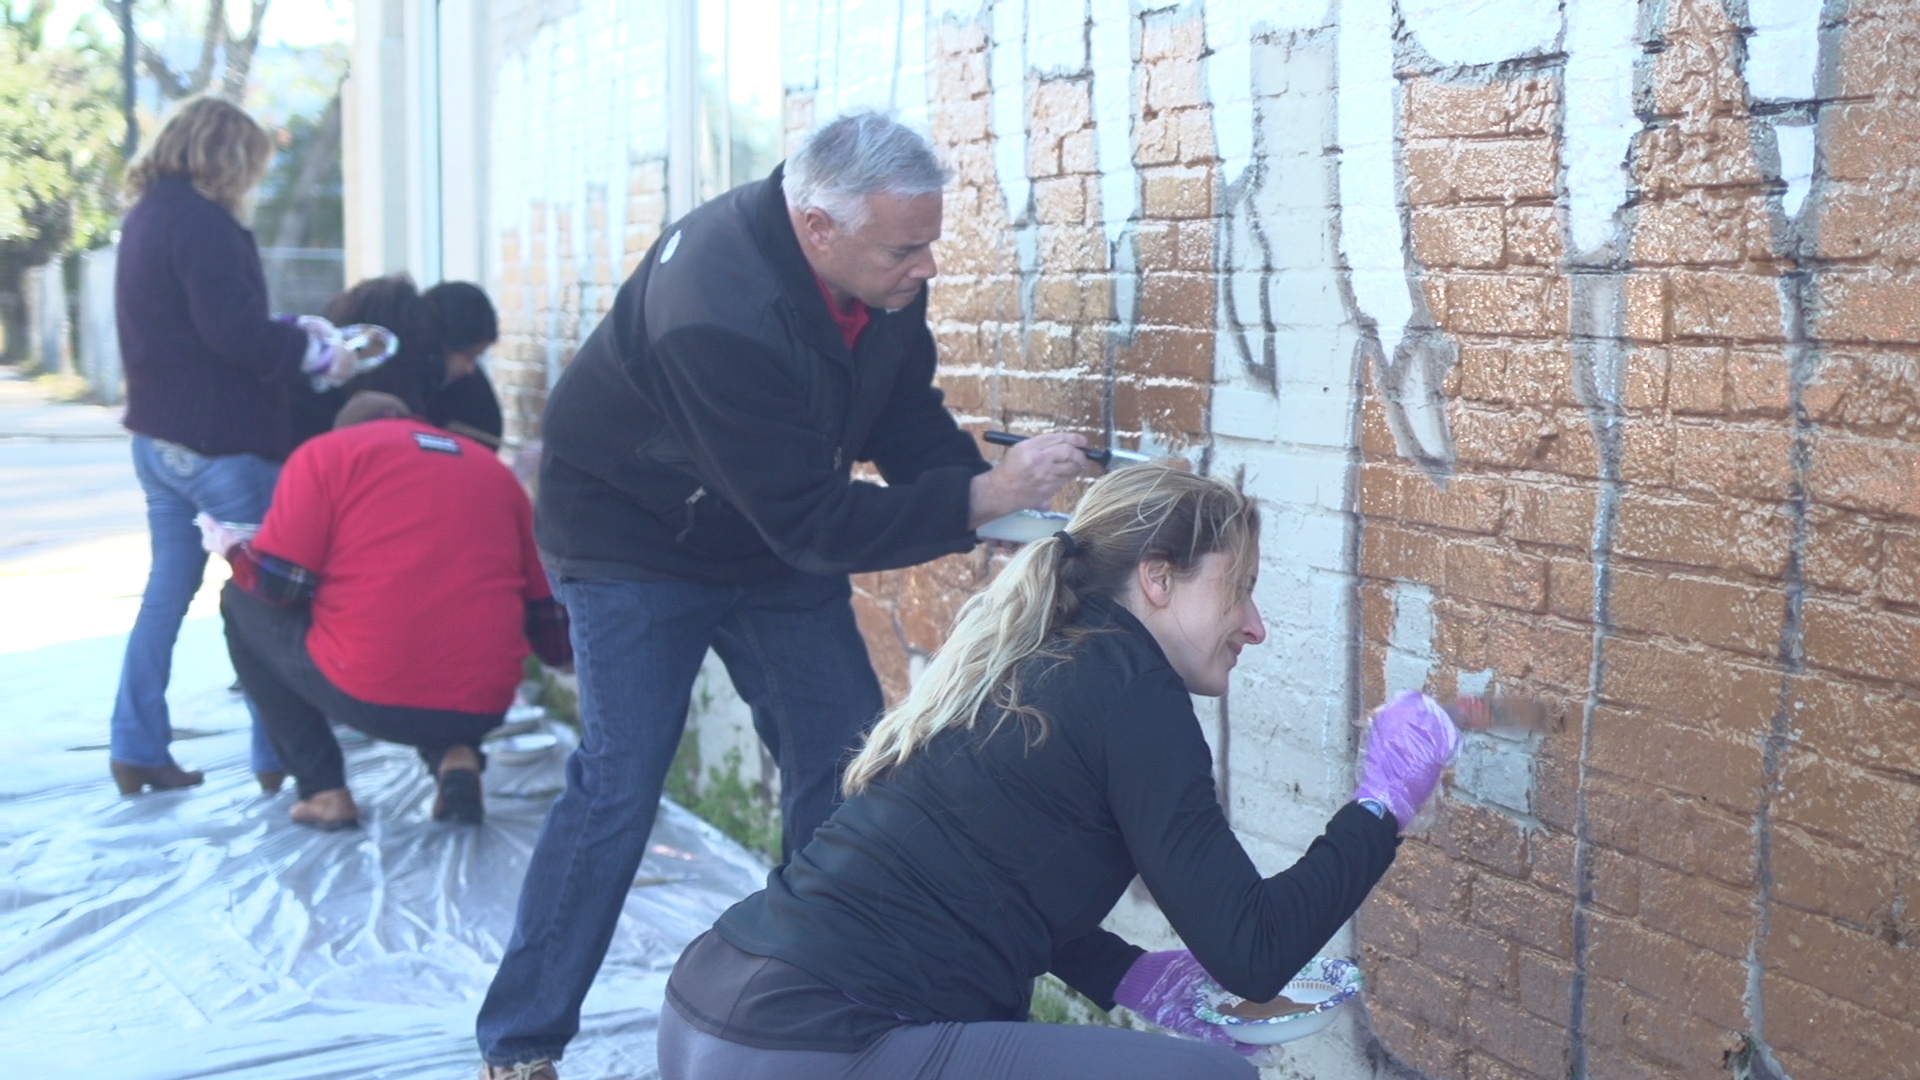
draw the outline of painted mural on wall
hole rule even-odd
[[[1288,1066],[1322,1078],[1415,1074],[1432,1077],[1860,1077],[1920,1058],[1920,921],[1914,914],[1920,787],[1920,204],[1920,4],[1912,0],[1225,0],[787,0],[783,25],[788,136],[851,105],[886,107],[927,128],[954,170],[932,312],[949,403],[970,427],[1056,428],[1177,454],[1260,495],[1267,526],[1258,597],[1273,632],[1210,715],[1224,802],[1257,862],[1276,870],[1304,848],[1349,790],[1354,716],[1398,687],[1528,693],[1555,706],[1564,729],[1530,741],[1475,740],[1456,768],[1432,833],[1412,841],[1340,950],[1361,957],[1370,981],[1366,1022],[1299,1044]],[[490,188],[507,368],[529,434],[545,387],[665,217],[664,63],[651,8],[602,0],[524,0],[502,17]],[[858,612],[884,683],[896,694],[994,563],[983,552],[858,581]]]
[[[1270,520],[1262,604],[1282,632],[1237,681],[1218,733],[1235,822],[1260,854],[1298,850],[1345,781],[1349,714],[1397,686],[1536,693],[1560,706],[1566,729],[1533,744],[1472,746],[1432,837],[1414,842],[1361,925],[1375,999],[1345,1074],[1370,1076],[1367,1045],[1428,1076],[1853,1075],[1868,1059],[1857,1046],[1915,1046],[1913,1014],[1885,989],[1915,979],[1911,868],[1868,867],[1920,838],[1920,792],[1888,753],[1823,739],[1805,718],[1847,699],[1905,712],[1916,631],[1896,567],[1916,506],[1887,489],[1913,469],[1904,423],[1867,398],[1912,399],[1911,211],[1870,193],[1904,188],[1911,144],[1869,145],[1912,106],[1894,54],[1916,33],[1913,5],[1756,0],[1207,3],[1144,7],[1112,1],[790,5],[813,34],[790,54],[790,93],[811,115],[869,103],[924,117],[960,174],[936,304],[952,399],[978,424],[1076,427],[1181,453],[1262,493]],[[900,676],[987,567],[977,563],[868,581],[869,632]],[[834,76],[825,58],[924,32],[925,62],[896,47],[901,75]],[[1882,827],[1844,805],[1868,792],[1898,809]],[[1874,975],[1845,978],[1823,955],[1846,957]]]

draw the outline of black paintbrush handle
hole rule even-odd
[[[1008,432],[998,431],[987,431],[981,436],[987,443],[1002,446],[1012,446],[1024,441],[1029,437]],[[1110,455],[1108,450],[1082,446],[1081,451],[1090,459],[1104,466],[1109,463]]]

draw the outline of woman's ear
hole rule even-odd
[[[1135,583],[1142,598],[1153,608],[1162,608],[1170,604],[1174,575],[1170,562],[1158,559],[1148,559],[1136,565]]]

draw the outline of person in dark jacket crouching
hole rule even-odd
[[[584,737],[529,863],[513,935],[477,1021],[485,1075],[554,1077],[646,846],[665,776],[681,737],[693,681],[710,646],[725,663],[780,771],[785,851],[800,848],[835,804],[838,766],[882,709],[882,696],[851,609],[848,573],[905,567],[973,547],[975,525],[1016,510],[1044,505],[1085,464],[1083,436],[1047,433],[1015,446],[990,470],[933,385],[936,349],[925,319],[947,176],[922,137],[878,113],[844,115],[812,134],[786,166],[700,206],[665,231],[555,386],[545,411],[536,536],[573,621]],[[855,462],[873,462],[885,485],[853,479]]]
[[[1395,857],[1398,828],[1430,794],[1455,744],[1449,720],[1415,694],[1376,716],[1358,791],[1293,867],[1263,880],[1227,824],[1212,779],[1212,756],[1189,695],[1220,696],[1242,649],[1266,637],[1252,593],[1258,561],[1258,516],[1252,501],[1223,482],[1151,463],[1114,472],[1089,488],[1067,528],[1027,547],[961,611],[951,635],[901,704],[879,722],[846,772],[847,800],[792,860],[685,949],[670,978],[657,1041],[662,1080],[779,1076],[791,1080],[1043,1080],[1071,1076],[1132,1080],[1251,1080],[1256,1070],[1233,1050],[1252,1052],[1192,1013],[1207,978],[1252,1001],[1271,1000],[1356,910]],[[1192,1041],[1118,1028],[1027,1023],[1033,979],[1049,971],[1105,1009],[1121,1004]],[[1099,926],[1137,874],[1189,949],[1146,953]]]

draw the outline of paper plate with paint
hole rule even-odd
[[[1039,540],[1065,528],[1070,520],[1066,514],[1045,511],[1021,510],[986,522],[976,530],[980,538],[1020,544]]]
[[[1309,962],[1271,1002],[1251,1002],[1210,983],[1198,994],[1194,1014],[1204,1021],[1224,1029],[1236,1040],[1246,1044],[1269,1045],[1289,1042],[1316,1033],[1332,1022],[1340,1008],[1359,994],[1362,980],[1358,966],[1343,958],[1318,957]]]

